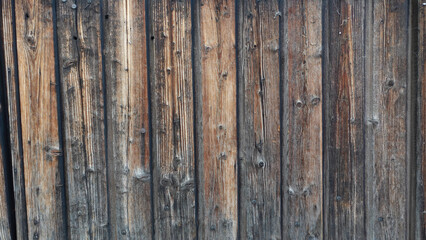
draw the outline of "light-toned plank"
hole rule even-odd
[[[148,239],[152,237],[151,194],[150,182],[151,176],[149,158],[148,87],[147,70],[145,4],[144,0],[132,1],[134,0],[122,1],[109,0],[104,2],[104,30],[105,44],[104,48],[105,60],[105,78],[107,89],[108,154],[110,214],[111,239]]]
[[[16,47],[15,20],[14,4],[12,6],[12,1],[6,0],[1,0],[2,20],[2,35],[5,73],[6,91],[8,105],[7,107],[9,119],[8,125],[10,134],[9,142],[13,175],[14,200],[15,208],[16,230],[16,235],[18,239],[27,239],[27,218],[25,198],[25,188],[23,167],[22,154],[22,147],[20,109],[18,75],[17,60],[16,56],[17,51]]]
[[[61,82],[65,136],[65,153],[67,176],[68,214],[69,218],[70,237],[74,239],[108,239],[108,224],[106,170],[104,123],[101,50],[100,27],[100,1],[96,0],[90,3],[86,2],[62,1],[57,1],[57,15],[59,59],[59,67]]]
[[[408,79],[408,1],[404,0],[397,1],[367,2],[366,11],[366,25],[367,29],[366,42],[366,99],[365,103],[366,111],[365,115],[366,133],[366,209],[367,239],[409,239],[408,217],[409,183],[407,176],[410,158],[407,141],[408,128],[407,124],[408,118],[407,104],[408,98],[407,90],[409,86]]]
[[[282,26],[283,36],[282,60],[283,64],[283,121],[282,126],[283,138],[282,148],[283,157],[282,182],[283,200],[283,239],[299,239],[316,238],[321,239],[323,235],[322,193],[323,189],[322,176],[322,71],[322,1],[306,1],[292,0],[283,3],[283,14],[284,18]]]
[[[165,1],[153,1],[150,7],[151,25],[150,36],[154,37],[150,41],[150,66],[152,74],[151,90],[153,142],[153,184],[155,223],[155,239],[195,239],[196,235],[195,208],[194,150],[193,119],[192,63],[191,18],[191,1],[187,0],[181,1]]]
[[[62,154],[60,146],[58,119],[57,85],[55,77],[55,65],[53,19],[53,9],[50,1],[15,0],[17,49],[19,72],[19,86],[23,149],[24,172],[27,216],[28,234],[31,238],[56,239],[64,239],[66,232],[63,207],[65,203],[63,198],[64,184],[61,180],[61,169],[59,169]]]
[[[197,127],[197,146],[203,145],[197,151],[199,198],[198,212],[199,216],[199,239],[235,239],[237,235],[237,159],[236,94],[236,50],[235,27],[235,1],[222,0],[201,1],[197,7],[199,15],[200,47],[200,68],[201,74],[197,75],[196,84],[198,90],[197,105],[196,111],[201,111],[196,119],[203,125]]]
[[[365,185],[364,181],[365,167],[364,128],[364,81],[365,67],[364,48],[365,1],[338,1],[334,0],[327,3],[328,20],[324,27],[327,39],[324,54],[325,115],[325,148],[324,171],[325,175],[324,191],[325,195],[324,212],[325,227],[324,239],[366,239],[365,232],[365,211],[364,207],[365,199]]]
[[[279,11],[278,1],[274,0],[259,1],[252,0],[248,1],[240,1],[238,25],[238,32],[239,76],[238,80],[239,86],[239,160],[240,194],[239,199],[240,235],[242,239],[281,239],[281,193],[280,174],[281,170],[280,141],[280,76],[279,53],[279,22],[281,15]]]

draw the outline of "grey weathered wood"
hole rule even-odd
[[[327,20],[324,24],[325,47],[324,51],[325,119],[325,146],[324,164],[325,181],[324,186],[325,190],[324,217],[324,239],[366,239],[365,232],[365,185],[364,178],[365,172],[364,123],[364,98],[365,70],[364,45],[365,1],[333,1],[327,2],[326,9]]]
[[[59,66],[61,82],[65,141],[65,154],[67,173],[67,185],[69,228],[69,236],[74,239],[108,239],[108,215],[106,173],[105,142],[104,129],[104,110],[102,79],[101,45],[100,32],[100,1],[96,0],[91,2],[57,1],[57,16],[59,59]]]
[[[408,218],[409,188],[408,173],[407,169],[411,160],[408,143],[408,113],[407,106],[408,99],[407,88],[409,88],[408,75],[408,1],[404,0],[389,2],[367,2],[366,11],[366,71],[365,99],[366,149],[366,225],[368,239],[408,239],[409,235]]]
[[[181,1],[165,1],[153,1],[149,7],[151,24],[150,35],[150,67],[152,75],[151,87],[152,133],[153,189],[155,224],[155,239],[196,239],[195,208],[194,150],[193,119],[193,93],[192,70],[191,11],[191,1],[187,0]]]
[[[148,239],[152,237],[151,194],[150,181],[151,177],[149,157],[148,87],[147,70],[145,7],[145,1],[121,1],[110,0],[103,1],[104,27],[103,31],[105,39],[104,53],[105,65],[105,76],[107,97],[108,147],[108,178],[109,190],[111,239]]]
[[[63,198],[64,186],[60,168],[62,159],[62,151],[60,147],[58,112],[58,91],[55,73],[55,61],[53,19],[53,7],[51,1],[40,1],[18,0],[15,3],[16,15],[17,58],[19,69],[19,87],[22,135],[23,156],[27,215],[28,235],[32,238],[55,239],[62,239],[66,237],[66,222],[64,210],[65,203]]]
[[[413,81],[417,84],[417,148],[416,152],[417,156],[417,180],[416,203],[416,215],[415,219],[416,223],[415,239],[424,239],[426,235],[426,225],[425,218],[426,210],[425,206],[426,186],[426,61],[425,63],[426,55],[426,6],[422,5],[424,1],[421,0],[417,1],[413,1],[412,16],[412,21],[418,21],[412,24],[411,30],[413,35],[412,49],[417,52],[412,53],[413,61],[410,71],[414,71],[413,78],[418,78]]]
[[[274,0],[260,1],[240,1],[238,8],[239,13],[238,26],[238,65],[239,74],[238,78],[239,102],[239,174],[240,182],[239,208],[240,238],[245,239],[281,239],[281,206],[280,171],[281,167],[280,144],[280,76],[279,53],[279,20],[282,15],[279,11],[278,2]]]
[[[282,56],[283,60],[283,121],[282,125],[283,139],[282,147],[283,161],[282,177],[283,205],[283,239],[323,238],[322,193],[322,150],[322,62],[321,58],[323,49],[322,40],[322,1],[291,1],[283,2],[282,11],[285,17],[282,25],[283,39]]]
[[[196,61],[201,59],[200,69],[196,70],[197,78],[195,79],[197,88],[197,106],[196,110],[201,112],[197,117],[197,122],[203,125],[197,128],[197,147],[202,145],[202,149],[197,150],[198,184],[199,203],[198,208],[199,223],[198,234],[200,239],[235,239],[237,235],[237,168],[236,85],[236,50],[235,27],[235,2],[224,0],[201,1],[195,10],[199,11],[197,29],[200,35],[200,49],[196,48],[200,55],[196,55]],[[197,71],[201,71],[199,76]]]
[[[22,147],[20,109],[19,89],[18,78],[17,57],[15,25],[15,17],[14,6],[12,5],[12,1],[5,0],[1,1],[2,19],[2,35],[4,60],[6,91],[8,105],[7,107],[9,118],[8,126],[10,135],[9,140],[13,177],[13,181],[16,227],[16,235],[18,239],[28,239],[27,233],[27,218],[25,198],[25,187],[22,156]]]

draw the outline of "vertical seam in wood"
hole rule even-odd
[[[25,182],[24,165],[23,152],[22,129],[21,111],[19,83],[18,55],[17,50],[16,20],[15,0],[11,0],[12,11],[13,45],[13,58],[15,59],[14,63],[15,77],[15,84],[16,90],[15,94],[16,102],[17,120],[19,151],[19,157],[20,155],[19,163],[21,170],[20,174],[20,178],[22,178],[22,183],[20,191],[22,196],[22,202],[23,216],[17,217],[15,221],[20,221],[23,227],[23,231],[22,235],[24,238],[26,240],[28,239],[28,222],[26,221],[27,217],[26,199]]]
[[[330,238],[325,234],[329,232],[326,226],[326,217],[328,217],[328,214],[326,214],[326,205],[328,205],[327,192],[327,186],[326,188],[329,172],[325,170],[328,165],[326,162],[327,148],[327,130],[326,126],[328,122],[326,118],[327,106],[328,101],[326,84],[328,83],[328,74],[326,70],[328,62],[328,57],[325,56],[329,54],[328,47],[328,40],[327,36],[330,23],[328,13],[328,1],[322,1],[322,11],[321,15],[322,27],[322,39],[321,60],[322,82],[321,80],[322,90],[322,94],[321,98],[323,102],[321,107],[322,121],[322,143],[323,149],[321,159],[322,168],[321,177],[323,182],[322,191],[322,207],[321,211],[322,215],[322,238],[326,239]]]
[[[151,33],[152,23],[151,24],[152,18],[151,9],[152,2],[149,0],[145,0],[145,9],[146,39],[147,69],[147,76],[148,102],[149,100],[148,107],[148,117],[149,121],[148,125],[149,131],[149,158],[150,180],[150,188],[151,222],[152,239],[155,240],[155,228],[154,191],[153,166],[153,130],[152,123],[153,119],[152,114],[152,104],[151,104],[153,100],[151,96],[153,96],[151,86],[152,73],[151,69],[153,64],[152,65],[151,47],[152,41],[151,37],[152,37]]]
[[[198,65],[196,63],[197,58],[195,57],[199,54],[197,46],[199,46],[198,37],[198,16],[197,14],[199,9],[198,0],[191,0],[191,37],[192,43],[191,47],[192,73],[192,83],[193,107],[193,131],[194,153],[194,170],[195,182],[194,180],[195,188],[194,192],[195,196],[195,211],[196,235],[196,239],[199,239],[199,208],[199,200],[198,196],[199,192],[199,186],[198,181],[199,177],[198,172],[198,148],[197,135],[198,133],[196,125],[197,118],[196,115],[197,110],[196,105],[197,98],[196,95],[196,81],[198,81],[198,77],[197,72]]]
[[[240,46],[239,42],[242,37],[239,31],[240,28],[239,23],[239,19],[240,15],[239,13],[241,5],[239,0],[235,0],[235,23],[236,39],[235,43],[236,47],[236,80],[235,78],[236,84],[236,117],[237,149],[237,158],[236,162],[237,166],[237,239],[241,238],[241,209],[241,181],[242,183],[241,177],[239,173],[241,172],[240,155],[241,140],[240,133],[240,125],[241,127],[240,120],[241,120],[239,115],[240,111],[240,93],[239,95],[240,84],[244,84],[244,80],[240,82],[242,83],[238,83],[239,78],[242,73],[239,66],[240,61],[239,57],[240,57]]]
[[[4,42],[0,42],[0,69],[2,72],[0,81],[0,85],[3,89],[0,95],[0,107],[4,108],[3,113],[3,122],[1,123],[4,131],[2,132],[0,138],[3,142],[4,151],[2,148],[3,158],[3,166],[4,176],[5,192],[7,204],[7,209],[9,229],[10,239],[16,239],[16,227],[15,204],[14,199],[13,178],[13,174],[12,157],[10,147],[10,135],[9,118],[9,114],[8,110],[9,102],[7,96],[7,73],[5,59]],[[3,22],[4,21],[0,21],[0,29],[4,29]],[[0,39],[4,39],[3,30],[0,34]],[[3,6],[0,2],[0,12],[3,12]],[[0,128],[0,132],[2,131]]]
[[[104,144],[105,150],[105,157],[106,177],[106,181],[107,203],[108,226],[107,228],[110,239],[112,235],[111,222],[110,197],[109,184],[109,172],[108,149],[108,131],[107,98],[106,74],[105,69],[105,54],[104,21],[104,1],[100,0],[100,30],[101,52],[101,60],[102,72],[101,70],[102,78],[102,86],[103,102],[104,102],[103,106],[104,116],[103,120],[104,128],[104,136],[105,140]]]
[[[64,236],[69,237],[68,234],[67,224],[68,222],[67,205],[66,190],[65,176],[66,172],[64,161],[64,152],[65,150],[63,142],[64,142],[64,130],[62,122],[63,112],[61,97],[61,85],[59,67],[59,58],[57,26],[57,20],[56,1],[52,0],[53,27],[54,52],[55,72],[55,85],[57,100],[57,112],[59,147],[61,153],[58,157],[58,171],[60,176],[61,194],[62,203],[61,204],[62,209],[63,233]]]
[[[407,135],[407,150],[408,168],[407,172],[408,180],[408,189],[409,193],[407,217],[408,224],[407,229],[407,235],[409,239],[414,239],[415,235],[416,205],[416,188],[417,170],[416,157],[417,121],[417,85],[418,67],[416,63],[416,59],[418,32],[418,12],[417,5],[415,0],[410,0],[408,3],[408,15],[407,13],[408,21],[408,67],[407,72],[408,70],[407,115],[408,116],[407,127],[408,134]]]
[[[278,7],[281,14],[279,22],[279,81],[279,90],[280,106],[279,110],[280,122],[280,164],[280,226],[281,230],[280,233],[281,239],[284,239],[283,222],[284,224],[283,217],[283,200],[284,196],[283,189],[283,158],[284,150],[283,152],[284,136],[283,134],[284,130],[283,118],[284,110],[284,78],[283,73],[284,75],[283,64],[284,64],[283,59],[283,51],[285,39],[284,38],[284,19],[286,15],[284,11],[284,3],[282,0],[278,0]]]

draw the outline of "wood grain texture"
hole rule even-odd
[[[2,30],[1,34],[3,43],[4,65],[5,71],[6,94],[8,104],[7,109],[9,117],[8,120],[9,134],[10,132],[9,143],[13,176],[14,199],[16,224],[16,237],[19,239],[28,239],[27,234],[27,219],[25,193],[25,187],[23,165],[23,157],[22,138],[20,112],[19,86],[18,82],[17,53],[17,48],[15,26],[15,10],[12,1],[6,0],[1,1],[2,21]]]
[[[17,55],[18,55],[21,116],[24,167],[28,233],[31,238],[56,239],[62,239],[66,237],[66,228],[63,210],[63,198],[64,184],[61,180],[59,165],[62,154],[59,136],[57,90],[55,75],[54,39],[53,32],[53,14],[51,1],[39,1],[15,0],[16,17]]]
[[[11,201],[13,197],[8,195],[8,191],[12,186],[6,178],[9,173],[10,161],[8,149],[8,142],[7,119],[7,107],[5,94],[6,92],[3,86],[5,86],[4,79],[1,75],[0,84],[3,89],[0,90],[0,239],[4,240],[12,239],[11,232],[15,230],[10,228],[11,226],[10,221],[13,221],[11,213],[13,210]]]
[[[366,112],[366,183],[366,213],[367,239],[408,239],[408,214],[409,184],[407,175],[410,158],[408,154],[407,133],[407,114],[408,62],[408,1],[400,0],[399,1],[369,2],[366,7],[367,14],[366,19],[367,32],[366,61],[366,98],[365,102]]]
[[[82,2],[66,1],[68,2],[57,1],[57,18],[61,82],[65,136],[65,154],[67,173],[67,184],[68,208],[70,235],[71,239],[108,239],[108,217],[106,167],[104,125],[102,74],[100,27],[100,1]]]
[[[150,68],[152,73],[151,82],[152,130],[153,148],[152,152],[153,166],[153,184],[155,223],[155,239],[195,239],[196,235],[195,206],[194,147],[192,62],[191,19],[191,1],[187,0],[181,1],[165,1],[153,1],[150,7],[151,28],[150,33]]]
[[[325,48],[324,82],[325,86],[325,146],[325,167],[324,171],[326,174],[324,214],[325,226],[325,232],[324,239],[366,239],[365,232],[365,211],[364,207],[365,191],[364,177],[365,173],[364,122],[364,89],[365,69],[364,46],[365,3],[361,1],[329,1],[326,7],[328,14],[328,21],[324,23],[325,34],[327,41]]]
[[[200,1],[199,14],[201,77],[197,80],[201,86],[200,91],[202,102],[196,110],[202,112],[202,129],[196,132],[201,135],[202,142],[198,142],[196,146],[203,145],[198,161],[199,211],[199,239],[235,239],[237,235],[237,168],[236,85],[236,50],[235,27],[235,2],[224,0],[212,0],[210,1]]]
[[[151,177],[149,155],[148,85],[147,72],[146,32],[145,15],[145,1],[110,1],[104,1],[104,29],[105,45],[104,49],[105,59],[105,77],[107,87],[108,157],[110,214],[111,238],[116,239],[148,239],[152,237],[151,195],[150,181]]]
[[[322,72],[321,66],[322,62],[322,1],[289,1],[283,4],[283,10],[285,17],[282,27],[285,28],[283,38],[284,45],[282,54],[284,66],[283,81],[284,100],[283,113],[283,168],[282,172],[283,184],[282,188],[283,194],[283,233],[284,239],[319,239],[323,238],[322,191]]]
[[[238,67],[239,73],[238,77],[239,105],[239,180],[240,193],[239,198],[240,238],[245,239],[281,239],[281,208],[280,171],[281,167],[280,144],[280,76],[279,53],[279,20],[282,15],[279,11],[278,2],[273,0],[259,1],[240,1],[238,24]]]
[[[414,31],[417,35],[417,39],[414,40],[417,48],[413,60],[414,61],[413,65],[417,70],[416,82],[417,86],[417,166],[417,181],[416,226],[416,239],[424,239],[426,235],[426,223],[425,219],[426,209],[425,201],[426,191],[426,61],[425,63],[426,55],[426,6],[422,5],[424,1],[420,0],[413,3],[418,11],[413,14],[417,14],[416,25],[413,25],[412,31]]]

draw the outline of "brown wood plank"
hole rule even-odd
[[[74,239],[108,239],[108,224],[106,170],[103,99],[100,24],[100,1],[96,0],[89,2],[57,1],[57,18],[61,83],[64,119],[65,139],[65,154],[67,173],[68,214],[69,218],[70,237]]]
[[[422,4],[424,1],[420,0],[413,3],[414,5],[413,9],[417,10],[412,14],[416,14],[414,21],[418,21],[413,26],[412,31],[417,31],[417,39],[414,39],[415,43],[414,43],[417,48],[414,57],[413,67],[417,68],[417,79],[415,80],[417,85],[417,131],[417,189],[416,229],[416,239],[424,239],[426,235],[426,223],[425,219],[426,209],[425,199],[426,193],[426,61],[425,63],[426,55],[426,6]]]
[[[198,139],[197,146],[203,145],[198,151],[197,165],[198,169],[199,203],[198,207],[199,221],[198,235],[202,239],[235,239],[237,235],[237,134],[236,123],[237,119],[236,112],[236,51],[235,28],[235,2],[224,0],[213,0],[199,2],[199,22],[200,46],[200,57],[200,74],[196,84],[198,91],[197,102],[197,111],[201,111],[201,118],[196,118],[203,126],[197,128]]]
[[[17,50],[19,70],[19,77],[23,150],[28,233],[33,238],[51,239],[52,238],[61,239],[65,238],[66,231],[64,221],[62,192],[64,188],[60,175],[59,163],[62,153],[60,147],[58,120],[57,91],[55,75],[55,66],[53,24],[53,14],[51,1],[39,1],[15,0],[16,20]]]
[[[153,166],[153,184],[155,223],[155,239],[195,239],[196,235],[195,208],[194,152],[193,117],[192,63],[191,18],[191,1],[187,0],[181,1],[165,1],[153,1],[150,7],[151,28],[150,33],[150,68],[152,73],[151,82],[152,130],[153,148],[152,152]]]
[[[1,1],[2,19],[2,33],[1,33],[3,44],[4,64],[5,72],[6,92],[8,105],[7,108],[9,117],[9,121],[8,125],[10,134],[9,138],[10,144],[11,163],[13,170],[13,179],[14,197],[16,225],[16,235],[18,239],[28,239],[27,234],[27,219],[25,197],[25,188],[22,155],[22,149],[20,109],[19,95],[18,74],[16,52],[17,54],[16,43],[15,23],[14,16],[15,18],[14,6],[12,5],[12,1],[6,0]]]
[[[278,1],[274,0],[258,1],[252,0],[250,1],[240,1],[238,25],[238,34],[239,74],[238,78],[239,88],[239,162],[240,194],[239,198],[240,208],[240,238],[245,239],[281,239],[281,195],[280,172],[281,167],[280,144],[280,76],[279,53],[279,22],[281,15],[279,11]]]
[[[283,161],[282,177],[283,181],[282,189],[283,193],[283,239],[323,238],[322,191],[322,103],[322,72],[321,68],[322,60],[322,1],[293,1],[283,2],[283,45],[282,49],[283,75],[283,141],[282,145]]]
[[[364,44],[365,2],[361,1],[335,1],[329,1],[326,7],[328,12],[328,21],[324,23],[327,42],[325,48],[325,100],[325,143],[327,147],[325,151],[325,205],[324,209],[325,231],[324,239],[366,239],[365,232],[365,216],[364,207],[365,191],[364,176],[365,172],[364,123],[364,77],[365,71]]]
[[[145,1],[104,1],[104,30],[105,44],[104,48],[105,60],[105,75],[107,87],[108,154],[110,214],[111,238],[116,239],[148,239],[152,237],[151,194],[150,184],[149,145],[148,95],[145,11]]]
[[[6,114],[7,110],[7,106],[4,94],[6,93],[5,89],[1,89],[0,92],[0,239],[11,239],[11,232],[15,230],[10,228],[11,214],[10,214],[13,210],[13,206],[11,201],[13,201],[13,197],[8,199],[7,191],[11,184],[6,177],[9,169],[7,169],[9,164],[8,147],[7,116]],[[5,79],[1,75],[0,86],[5,86],[3,80]]]
[[[366,209],[367,239],[408,239],[409,235],[408,219],[409,183],[407,174],[410,160],[409,147],[407,143],[408,133],[407,89],[409,89],[408,72],[408,1],[403,0],[367,3],[367,19],[366,80],[366,159]]]

